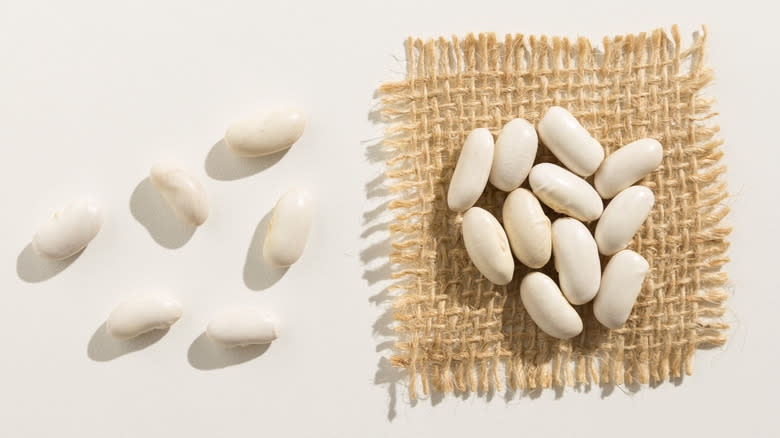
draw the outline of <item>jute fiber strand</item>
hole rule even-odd
[[[663,31],[605,38],[599,50],[586,38],[506,36],[501,43],[494,34],[407,41],[407,79],[382,85],[382,113],[390,125],[384,142],[394,156],[386,164],[394,198],[389,207],[395,215],[391,225],[395,330],[399,333],[391,363],[408,371],[411,396],[435,391],[483,391],[505,387],[530,389],[579,384],[656,382],[692,373],[692,355],[698,347],[724,344],[728,326],[718,318],[724,314],[726,274],[720,269],[727,259],[729,227],[721,223],[728,211],[718,127],[713,124],[712,101],[700,92],[713,78],[706,61],[706,29],[694,35],[690,47],[682,47],[678,27]],[[511,284],[495,287],[478,272],[467,257],[460,231],[461,216],[447,209],[446,192],[465,136],[474,128],[487,127],[496,135],[504,124],[518,116],[535,123],[552,104],[566,107],[604,145],[607,154],[634,140],[649,136],[662,142],[665,156],[659,169],[640,182],[654,191],[657,204],[629,247],[644,256],[652,267],[626,326],[615,330],[606,329],[593,318],[592,305],[576,306],[584,321],[583,333],[567,342],[543,334],[528,317],[519,298],[519,282],[528,271],[519,264]],[[505,194],[489,185],[478,204],[499,217]],[[536,162],[556,161],[546,148],[541,147]],[[558,280],[551,262],[542,270]]]

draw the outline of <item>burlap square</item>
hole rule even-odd
[[[392,363],[408,370],[412,398],[421,384],[422,392],[501,389],[504,378],[511,388],[540,388],[575,384],[656,382],[692,373],[692,357],[697,347],[724,344],[728,325],[718,319],[724,312],[727,254],[729,227],[721,223],[729,210],[723,202],[727,195],[717,126],[712,123],[711,100],[700,92],[713,78],[705,59],[706,29],[694,35],[690,48],[682,46],[676,25],[672,30],[604,38],[601,50],[584,38],[506,36],[500,43],[492,33],[426,41],[407,39],[407,79],[382,85],[382,114],[390,122],[385,143],[394,156],[387,163],[394,199],[389,205],[395,216],[390,228],[393,244],[394,316],[399,337]],[[584,320],[584,332],[572,340],[560,341],[543,334],[529,318],[520,301],[518,290],[526,269],[518,268],[510,285],[498,287],[483,278],[469,260],[461,239],[460,218],[446,207],[446,192],[463,140],[473,128],[488,127],[495,135],[511,118],[524,117],[534,124],[551,104],[568,108],[606,149],[607,154],[637,138],[652,137],[664,144],[664,161],[658,170],[640,182],[654,191],[657,201],[649,218],[630,246],[648,260],[651,270],[626,326],[608,331],[593,318],[591,305],[577,306]],[[478,204],[499,216],[505,194],[489,185]],[[537,161],[556,161],[542,146]],[[542,270],[556,277],[551,263]]]

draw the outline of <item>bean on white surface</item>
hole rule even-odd
[[[561,291],[572,304],[579,305],[587,303],[595,296],[599,288],[601,273],[601,266],[597,246],[589,230],[580,222],[571,218],[559,218],[552,225],[552,245],[555,268],[558,272]]]
[[[651,138],[644,138],[625,145],[614,152],[607,157],[596,172],[594,178],[594,186],[601,196],[606,199],[612,198],[619,192],[630,186],[658,168],[663,158],[663,147],[658,141]]]
[[[629,244],[650,213],[654,204],[654,196],[652,190],[643,186],[632,186],[618,193],[607,206],[597,224],[595,231],[595,237],[600,253],[606,255],[611,255],[624,248]]]
[[[508,239],[501,225],[495,217],[484,209],[477,207],[472,207],[463,216],[462,228],[464,243],[468,254],[472,262],[483,275],[494,284],[505,285],[511,281],[514,270],[514,263]]]
[[[603,201],[593,187],[583,179],[561,167],[550,163],[542,163],[534,166],[530,171],[529,182],[534,194],[545,204],[554,210],[585,222],[592,221],[599,218],[603,210]]]
[[[256,344],[269,344],[278,337],[278,322],[276,316],[255,308],[246,308],[222,313],[215,317],[208,325],[206,332],[207,336],[213,341],[226,347],[238,347]]]
[[[245,157],[256,157],[271,154],[291,147],[302,136],[306,122],[305,114],[297,108],[282,108],[259,113],[247,119],[233,123],[227,128],[224,138],[227,148],[237,155]]]
[[[521,300],[530,317],[542,331],[551,336],[560,339],[569,339],[581,333],[583,326],[582,320],[577,312],[567,301],[554,281],[545,274],[538,272],[531,272],[522,281],[520,287]]]
[[[467,137],[461,150],[457,163],[450,181],[447,198],[448,205],[451,210],[458,212],[464,212],[473,206],[482,194],[489,178],[494,155],[494,140],[489,130],[485,128],[473,129]]]
[[[517,188],[508,195],[503,206],[503,223],[512,251],[519,261],[531,268],[539,268],[543,266],[549,261],[551,254],[551,222],[544,212],[539,202],[531,192],[522,188]]]
[[[604,150],[600,143],[584,128],[570,112],[560,106],[553,106],[548,109],[538,124],[538,132],[542,141],[555,156],[570,170],[576,174],[585,177],[594,173],[604,159]]]
[[[32,248],[40,257],[56,260],[64,259],[73,255],[84,249],[97,234],[102,226],[103,222],[103,215],[101,207],[95,200],[84,198],[73,202],[57,213],[47,222],[40,227],[32,239]]]
[[[608,328],[618,328],[625,324],[630,314],[645,278],[649,270],[649,264],[642,256],[632,250],[623,250],[614,255],[607,264],[604,270],[599,291],[594,301],[593,307],[594,315],[598,321]]]
[[[498,189],[508,192],[518,188],[526,178],[535,160],[538,144],[538,138],[534,126],[524,119],[516,118],[507,123],[499,134],[495,143],[495,151],[489,178],[490,183]]]
[[[112,311],[107,320],[106,325],[107,332],[112,336],[118,339],[129,339],[156,329],[166,329],[176,322],[182,316],[182,307],[179,302],[169,297],[155,294],[144,294],[132,298],[120,304]]]
[[[208,195],[198,179],[181,167],[171,161],[162,161],[155,164],[150,171],[150,180],[179,218],[193,226],[199,226],[205,222],[209,214]]]
[[[290,266],[300,258],[304,250],[310,230],[314,209],[311,196],[308,191],[302,188],[293,188],[282,195],[274,208],[271,220],[269,224],[263,247],[264,258],[268,264],[278,267]]]

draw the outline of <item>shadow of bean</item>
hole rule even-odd
[[[269,349],[271,344],[251,345],[243,347],[225,348],[212,342],[204,332],[193,341],[188,350],[188,360],[191,366],[200,370],[212,370],[240,364],[246,362],[262,355]]]
[[[271,209],[262,219],[257,226],[253,235],[247,254],[243,272],[243,279],[245,284],[249,289],[256,290],[264,290],[270,287],[280,280],[288,270],[288,267],[280,268],[269,265],[264,259],[263,254],[263,247],[269,224],[273,214]]]
[[[95,361],[100,362],[110,361],[130,353],[144,349],[157,342],[168,333],[169,329],[155,330],[148,332],[131,339],[123,340],[119,340],[114,338],[109,335],[106,329],[105,321],[94,333],[89,342],[87,348],[87,354],[89,358]]]
[[[251,176],[265,170],[280,161],[289,150],[289,148],[272,154],[260,157],[241,157],[231,152],[227,147],[223,138],[211,148],[206,157],[204,165],[206,173],[212,178],[216,180],[227,181],[235,180]]]
[[[83,252],[83,250],[63,260],[51,260],[43,258],[37,255],[32,248],[32,244],[28,243],[25,248],[21,251],[17,258],[16,269],[18,277],[24,281],[30,283],[35,283],[45,281],[57,275],[73,263]]]
[[[141,225],[145,227],[153,239],[162,246],[169,249],[180,248],[190,240],[197,228],[179,219],[162,196],[154,187],[148,176],[137,185],[131,196],[129,204],[132,215]]]

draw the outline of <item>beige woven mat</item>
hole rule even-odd
[[[663,30],[604,39],[599,50],[589,40],[507,35],[502,43],[492,34],[468,35],[465,39],[407,40],[408,78],[381,86],[383,116],[390,122],[385,143],[394,156],[387,163],[394,199],[389,206],[395,215],[391,225],[395,327],[399,337],[391,363],[408,371],[412,398],[418,393],[501,389],[505,380],[512,389],[581,384],[655,382],[691,373],[695,348],[725,343],[727,325],[719,320],[724,311],[726,274],[720,268],[727,261],[729,227],[720,223],[729,210],[723,203],[727,195],[717,127],[712,122],[711,100],[700,92],[712,80],[712,72],[705,62],[706,29],[695,36],[689,48],[682,47],[677,26],[668,33]],[[577,306],[586,326],[582,334],[568,342],[550,338],[535,327],[520,302],[518,289],[525,270],[519,267],[511,284],[499,288],[483,278],[468,259],[460,234],[460,218],[446,208],[447,187],[465,135],[476,127],[488,127],[495,133],[512,118],[523,117],[534,123],[551,104],[567,107],[609,152],[640,137],[656,137],[664,146],[664,161],[658,170],[640,182],[655,191],[656,205],[630,247],[646,257],[652,268],[627,324],[616,331],[604,328],[593,318],[591,305]],[[478,204],[498,215],[505,195],[490,185]],[[539,148],[541,161],[555,161],[546,149]],[[544,270],[555,275],[550,263]]]

